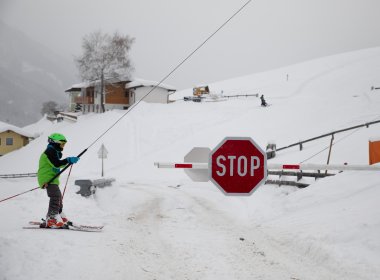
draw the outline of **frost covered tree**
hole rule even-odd
[[[123,36],[116,32],[112,36],[108,34],[103,34],[100,30],[87,35],[83,38],[82,45],[83,54],[75,59],[80,74],[83,80],[91,82],[95,81],[100,82],[101,107],[103,112],[105,112],[104,101],[105,101],[104,94],[105,83],[111,83],[118,80],[122,77],[129,77],[133,69],[129,55],[129,51],[135,39],[127,35]]]

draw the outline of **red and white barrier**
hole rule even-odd
[[[363,165],[357,164],[353,165],[345,164],[315,164],[311,163],[293,164],[285,164],[267,163],[267,168],[275,170],[335,170],[342,171],[346,170],[359,171],[380,171],[380,165]],[[160,162],[156,162],[155,165],[159,168],[170,168],[191,169],[209,169],[208,163],[176,163]]]
[[[281,170],[285,169],[300,170],[336,170],[341,171],[345,170],[360,171],[378,171],[380,170],[380,166],[368,165],[352,164],[354,165],[344,164],[315,164],[311,163],[293,164],[277,164],[273,163],[271,164],[267,164],[269,170],[270,169],[274,169]]]
[[[153,164],[159,168],[174,168],[191,169],[208,169],[208,163],[173,163],[161,162],[157,162]]]

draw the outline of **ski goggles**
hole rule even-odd
[[[61,146],[65,146],[66,142],[64,141],[59,141],[55,142],[57,143]]]
[[[57,140],[53,140],[49,138],[48,141],[50,143],[55,143],[61,145],[59,146],[64,146],[66,143],[66,141]]]

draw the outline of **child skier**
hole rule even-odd
[[[57,228],[64,226],[64,224],[69,221],[62,211],[63,207],[62,202],[62,195],[59,186],[59,176],[49,183],[48,183],[56,174],[60,172],[60,167],[78,162],[79,158],[77,157],[68,157],[62,160],[61,158],[63,149],[67,141],[64,135],[57,133],[53,133],[48,138],[48,145],[46,149],[42,154],[39,161],[38,178],[39,186],[42,188],[47,190],[47,194],[50,199],[49,206],[46,218],[46,227]]]

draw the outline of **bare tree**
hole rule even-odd
[[[100,82],[101,106],[103,112],[105,112],[104,100],[105,102],[104,94],[105,82],[109,80],[112,85],[112,81],[118,80],[122,77],[129,77],[133,69],[129,55],[129,51],[135,39],[128,36],[119,35],[116,31],[111,37],[109,34],[104,34],[100,31],[95,32],[85,36],[82,43],[83,55],[74,59],[83,80],[91,82],[94,81]]]

